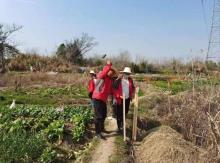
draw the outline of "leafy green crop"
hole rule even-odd
[[[86,110],[82,113],[84,114],[73,115],[72,118],[72,120],[74,128],[72,132],[73,137],[73,141],[75,142],[79,142],[82,138],[85,132],[86,128],[85,124],[87,124],[91,119],[92,114],[92,110],[90,109],[91,110]]]
[[[27,132],[23,130],[18,130],[7,133],[0,132],[0,137],[0,162],[33,162],[36,158],[40,157],[41,153],[42,153],[44,148],[45,148],[45,141],[43,137],[33,132]]]
[[[55,161],[56,155],[56,151],[51,148],[52,147],[49,147],[45,148],[39,160],[42,162],[49,163],[53,161],[54,159]]]
[[[64,127],[64,121],[62,120],[57,120],[53,122],[44,130],[44,132],[49,142],[55,142],[62,139],[63,135]]]
[[[76,96],[76,95],[80,97],[87,97],[87,91],[85,87],[81,85],[75,86],[76,85],[72,86],[68,86],[59,88],[55,87],[49,88],[42,90],[40,90],[36,93],[43,97],[55,95],[65,95]]]
[[[88,107],[80,107],[66,106],[63,111],[60,111],[55,108],[50,106],[22,105],[17,105],[15,109],[11,109],[7,106],[0,106],[0,162],[32,162],[36,161],[46,162],[50,162],[56,158],[56,153],[60,151],[57,149],[52,149],[51,146],[56,146],[61,144],[57,142],[62,142],[65,134],[65,130],[72,130],[67,132],[72,134],[72,138],[75,142],[79,142],[84,136],[86,129],[87,124],[93,119],[92,110]],[[72,124],[69,128],[65,128],[66,124]]]

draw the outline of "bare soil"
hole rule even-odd
[[[112,133],[105,135],[106,139],[107,140],[101,140],[100,144],[97,147],[92,156],[92,158],[91,163],[107,163],[109,162],[109,158],[114,154],[115,146],[115,141],[116,131],[117,127],[116,120],[112,118],[107,118],[107,127],[106,129]]]

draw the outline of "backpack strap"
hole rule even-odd
[[[96,83],[95,84],[95,91],[100,92],[102,87],[103,87],[104,81],[103,79],[97,79]]]

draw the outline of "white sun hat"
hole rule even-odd
[[[90,74],[94,74],[96,73],[92,70],[90,70]]]
[[[125,73],[131,74],[132,72],[131,73],[131,68],[129,67],[125,67],[123,71],[120,72]]]

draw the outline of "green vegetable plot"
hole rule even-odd
[[[47,107],[35,106],[18,106],[14,109],[10,109],[6,106],[0,106],[0,162],[50,162],[62,160],[75,159],[74,152],[77,152],[77,145],[80,141],[84,139],[85,133],[88,125],[91,121],[93,117],[91,108],[85,107],[73,107],[69,106],[62,108]],[[72,140],[71,144],[66,144],[72,147],[71,149],[66,151],[62,149],[66,137],[71,138]]]
[[[85,86],[81,85],[76,85],[72,86],[58,87],[38,88],[23,88],[18,91],[16,91],[13,89],[9,89],[2,91],[0,91],[0,105],[10,105],[13,99],[15,99],[17,104],[21,104],[40,105],[58,105],[67,104],[65,105],[71,104],[72,100],[73,99],[77,100],[78,99],[83,99],[87,98],[87,90]]]

